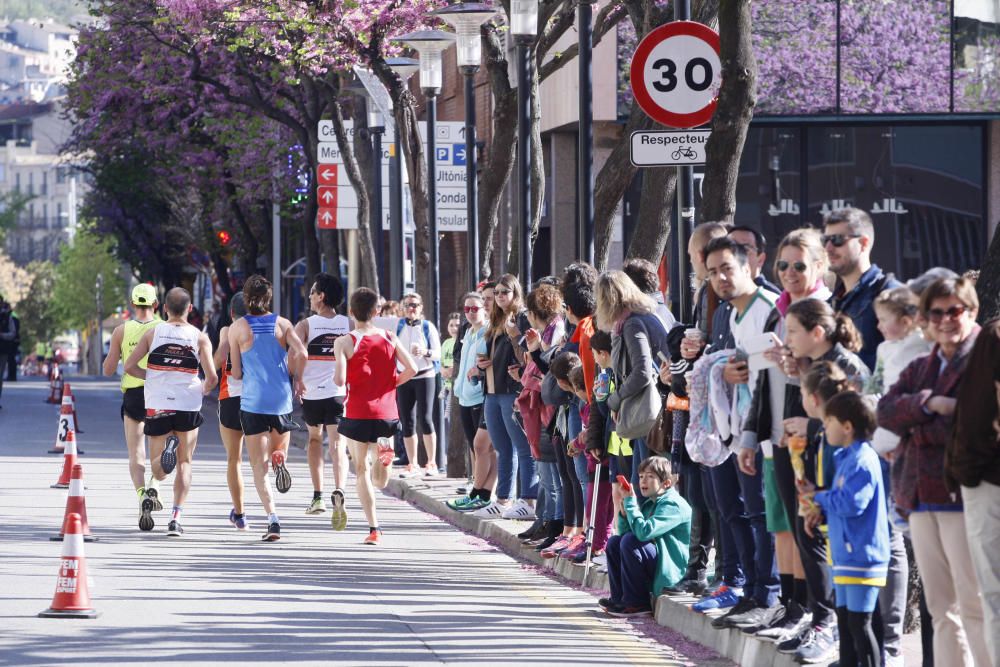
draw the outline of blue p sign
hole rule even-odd
[[[450,162],[450,147],[446,146],[436,147],[436,161],[441,162]]]

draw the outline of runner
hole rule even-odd
[[[396,388],[417,374],[417,366],[394,334],[373,326],[372,319],[376,314],[378,297],[371,289],[361,287],[353,293],[350,300],[350,311],[356,321],[356,329],[347,336],[340,337],[335,344],[335,383],[347,389],[345,418],[340,421],[339,433],[347,438],[356,471],[357,494],[369,525],[369,533],[363,543],[371,545],[379,545],[381,533],[377,519],[372,476],[376,476],[375,483],[384,486],[393,457],[392,437],[399,428],[399,414],[396,401]],[[369,453],[376,454],[375,473],[370,468]],[[403,368],[397,371],[397,361]]]
[[[289,369],[295,376],[295,395],[300,397],[303,388],[301,373],[308,352],[288,320],[270,312],[272,300],[272,286],[264,277],[255,275],[248,278],[243,289],[248,314],[228,328],[233,378],[242,379],[240,420],[245,437],[257,491],[268,517],[268,528],[261,540],[271,542],[280,540],[280,522],[275,510],[267,469],[269,459],[275,473],[275,487],[284,494],[291,488],[291,477],[285,465],[291,430],[297,426],[292,420],[292,389],[289,383]]]
[[[145,481],[146,444],[143,429],[146,411],[144,397],[144,381],[127,373],[122,374],[120,385],[123,394],[120,414],[122,419],[129,462],[129,472],[141,506],[145,497],[151,498],[154,512],[163,510],[158,495],[158,480],[151,474],[147,485]],[[162,321],[156,314],[158,302],[155,288],[150,284],[143,283],[133,287],[131,299],[135,314],[133,318],[115,328],[111,338],[109,352],[103,363],[103,374],[108,377],[115,374],[120,361],[127,360],[145,333]],[[146,368],[148,357],[144,357],[139,363],[140,368]],[[149,522],[144,530],[150,530],[153,526]]]
[[[310,308],[315,314],[295,325],[295,332],[301,340],[306,341],[308,356],[303,373],[305,392],[302,397],[303,415],[309,430],[307,453],[313,488],[313,499],[305,514],[320,514],[326,510],[323,498],[323,426],[327,431],[332,462],[335,488],[331,496],[332,512],[331,522],[334,530],[344,530],[347,524],[343,489],[346,484],[348,461],[346,446],[338,433],[338,425],[343,415],[345,389],[333,382],[335,340],[349,332],[350,322],[346,316],[337,314],[334,309],[343,303],[343,290],[340,280],[328,273],[318,273],[309,294]]]
[[[232,364],[229,353],[230,349],[228,334],[230,327],[226,326],[219,331],[219,344],[214,357],[215,367],[221,370],[219,400],[219,411],[220,433],[227,456],[227,484],[233,503],[229,518],[231,524],[239,531],[247,531],[247,524],[244,512],[244,483],[241,469],[242,461],[243,435],[240,414],[242,380],[233,378],[231,374]],[[242,292],[236,294],[231,298],[229,306],[230,319],[233,323],[246,316],[246,304]]]
[[[198,429],[203,420],[200,411],[203,399],[219,381],[211,357],[211,344],[207,336],[186,321],[192,305],[190,293],[177,286],[167,292],[165,303],[168,319],[145,332],[125,363],[125,372],[144,381],[144,397],[146,412],[144,435],[149,436],[151,465],[155,479],[162,480],[176,467],[172,514],[167,531],[167,536],[180,536],[184,532],[180,522],[183,505],[190,490],[192,457],[197,443]],[[151,514],[156,504],[148,492],[141,503],[140,530],[152,530],[154,523]],[[202,383],[198,378],[199,365],[206,375]],[[139,365],[148,354],[148,369]]]

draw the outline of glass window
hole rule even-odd
[[[956,0],[954,11],[954,101],[955,111],[976,112],[1000,110],[1000,4],[995,0]]]

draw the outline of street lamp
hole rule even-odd
[[[590,263],[594,262],[594,203],[593,154],[593,34],[592,30],[593,0],[580,0],[578,4],[578,23],[579,47],[578,58],[579,100],[578,155],[578,226],[579,258]]]
[[[516,43],[517,77],[518,82],[517,95],[518,122],[517,147],[519,188],[518,193],[518,222],[520,229],[520,267],[521,279],[525,290],[530,289],[532,264],[531,233],[531,170],[530,123],[532,106],[531,83],[532,74],[531,63],[531,52],[537,35],[538,13],[538,0],[511,0],[509,22]]]
[[[440,326],[440,290],[439,239],[437,214],[435,154],[436,150],[436,97],[440,91],[443,77],[442,52],[454,42],[455,34],[437,30],[423,30],[405,34],[392,40],[405,44],[418,52],[420,64],[420,84],[427,101],[427,135],[426,139],[428,184],[428,212],[430,237],[431,293],[432,317],[435,325]]]
[[[390,182],[390,258],[390,294],[393,299],[400,300],[406,290],[406,277],[404,273],[405,262],[406,232],[403,217],[403,187],[401,141],[402,128],[396,126],[393,150],[390,156],[389,178]],[[419,71],[419,61],[411,58],[396,57],[386,59],[386,63],[400,78],[404,87],[412,75]]]
[[[481,64],[481,42],[480,27],[495,15],[497,10],[485,4],[471,2],[455,4],[432,12],[453,26],[457,35],[457,64],[464,76],[465,118],[465,142],[468,243],[468,265],[470,289],[475,290],[480,276],[479,257],[479,236],[477,202],[476,127],[476,115],[474,89],[474,77]]]

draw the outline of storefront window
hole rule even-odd
[[[1000,4],[995,0],[956,0],[955,9],[954,68],[955,72],[954,100],[955,111],[979,112],[1000,110]]]

